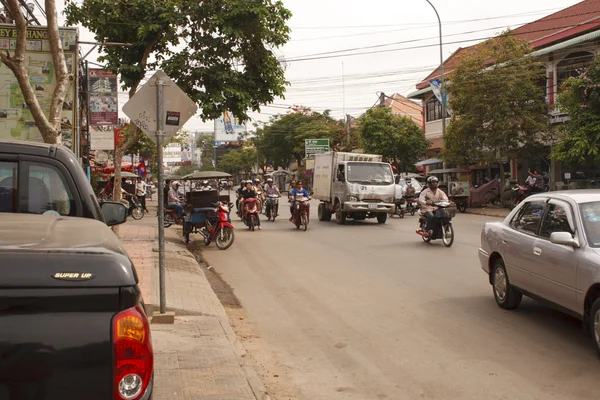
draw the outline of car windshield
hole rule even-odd
[[[580,204],[580,211],[582,216],[584,229],[588,240],[589,245],[593,247],[600,247],[600,202],[591,202],[587,203]]]
[[[378,163],[350,163],[347,165],[348,177],[348,181],[354,183],[377,185],[388,185],[394,183],[394,176],[390,166],[388,164]]]

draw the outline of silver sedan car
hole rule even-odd
[[[479,250],[479,258],[483,269],[488,275],[496,302],[502,309],[513,309],[519,306],[523,295],[548,303],[567,313],[580,318],[593,336],[596,349],[600,355],[600,190],[580,190],[537,194],[526,199],[501,222],[489,222],[485,224],[481,236],[481,246]]]

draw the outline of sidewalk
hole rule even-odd
[[[250,360],[243,359],[245,352],[231,327],[224,309],[211,287],[201,267],[182,242],[178,226],[165,229],[166,290],[167,310],[176,312],[176,320],[174,325],[151,324],[155,357],[155,383],[154,398],[164,400],[200,400],[265,400],[269,397]],[[151,209],[143,220],[123,224],[120,229],[120,239],[137,268],[140,284],[149,315],[159,308],[157,227],[138,224],[148,218],[153,218],[156,212]]]
[[[505,218],[510,212],[510,210],[506,208],[502,208],[490,206],[485,208],[467,208],[466,213],[471,214],[486,216],[496,217],[501,218]]]

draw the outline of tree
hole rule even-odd
[[[218,162],[218,169],[235,175],[242,173],[247,173],[251,172],[256,164],[256,150],[247,148],[245,149],[239,149],[231,150],[223,155]]]
[[[58,23],[58,15],[56,5],[56,0],[45,0],[45,7],[47,19],[48,40],[55,72],[56,86],[51,99],[50,108],[46,116],[34,92],[25,63],[26,58],[27,22],[22,12],[20,2],[16,0],[8,0],[3,2],[7,7],[7,12],[14,21],[17,34],[15,51],[11,56],[10,51],[0,52],[0,59],[15,75],[27,106],[45,143],[61,143],[61,113],[66,94],[74,79],[73,74],[68,71],[60,37]]]
[[[594,166],[600,164],[600,56],[597,56],[586,70],[579,76],[568,79],[564,84],[558,98],[558,103],[560,110],[569,114],[569,121],[559,128],[558,132],[562,134],[557,145],[553,148],[552,157],[569,165],[575,165]]]
[[[488,162],[499,162],[503,188],[504,178],[503,161],[527,157],[544,145],[548,127],[547,110],[545,100],[545,68],[528,55],[531,50],[529,43],[517,38],[508,31],[477,46],[476,51],[469,52],[464,55],[450,77],[450,82],[447,87],[453,116],[447,131],[443,153],[444,159],[457,164],[467,164],[481,161]]]
[[[404,116],[393,115],[391,109],[386,107],[379,107],[370,109],[358,119],[358,123],[362,146],[366,152],[382,155],[386,159],[398,159],[400,164],[404,168],[411,168],[417,160],[417,158],[425,153],[430,143],[424,136],[422,129],[413,121],[409,118]]]
[[[120,75],[123,89],[129,90],[130,98],[134,95],[147,72],[161,67],[200,107],[202,120],[218,118],[224,111],[231,111],[242,121],[248,119],[247,110],[260,111],[260,104],[269,104],[276,97],[283,96],[285,89],[284,71],[273,50],[288,42],[290,31],[286,24],[291,15],[281,1],[263,0],[231,0],[225,3],[221,0],[164,0],[158,1],[136,0],[83,0],[82,4],[69,3],[66,9],[69,24],[80,24],[92,31],[99,42],[130,43],[126,46],[101,46],[102,55],[99,60],[106,63],[107,68]],[[137,141],[140,131],[134,127],[131,136],[118,147],[115,156],[115,174],[120,175],[120,161],[126,150]],[[115,200],[120,197],[120,186],[115,184]]]
[[[300,163],[305,156],[305,139],[329,139],[332,147],[336,149],[340,146],[344,138],[344,123],[331,117],[328,111],[321,113],[313,112],[303,107],[302,111],[289,113],[272,117],[269,122],[262,128],[257,128],[256,135],[253,141],[260,156],[268,163],[287,166],[293,159]]]
[[[201,167],[203,171],[210,170],[214,169],[213,165],[214,149],[214,135],[208,134],[203,134],[198,137],[197,142],[197,148],[199,148],[201,152]]]

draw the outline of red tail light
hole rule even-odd
[[[149,325],[148,320],[140,305],[139,305],[116,314],[113,320],[113,331],[112,335],[113,343],[114,371],[114,399],[137,400],[143,396],[152,378],[153,370],[153,352]]]

